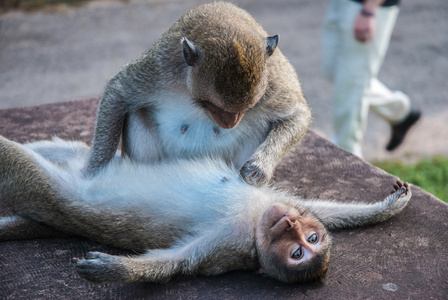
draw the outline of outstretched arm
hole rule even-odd
[[[359,227],[378,223],[386,220],[400,212],[407,204],[411,197],[411,192],[407,183],[398,182],[394,185],[395,191],[381,202],[371,204],[361,203],[343,203],[327,201],[304,201],[301,205],[310,209],[321,221],[328,229],[352,228]]]
[[[215,275],[236,269],[256,269],[256,263],[250,249],[250,245],[245,245],[233,235],[229,226],[224,226],[220,229],[214,228],[205,235],[167,249],[150,250],[144,254],[132,257],[108,255],[104,253],[94,252],[89,253],[85,259],[74,258],[75,269],[81,277],[94,282],[165,282],[177,275]]]

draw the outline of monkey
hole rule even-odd
[[[365,226],[384,221],[404,209],[411,197],[410,185],[397,181],[392,195],[377,203],[339,203],[332,200],[306,200],[270,185],[258,187],[246,183],[236,169],[215,158],[182,159],[150,165],[140,164],[124,159],[118,154],[92,178],[83,176],[82,169],[89,154],[89,147],[83,143],[58,140],[36,142],[22,145],[0,137],[0,201],[5,201],[13,210],[14,215],[0,218],[0,241],[25,238],[55,236],[57,232],[81,236],[95,241],[141,253],[133,256],[116,256],[98,252],[90,252],[83,258],[73,258],[75,269],[81,277],[93,282],[165,282],[178,275],[217,275],[234,270],[258,271],[274,279],[287,283],[315,281],[324,278],[329,265],[331,241],[329,230]]]
[[[189,11],[176,22],[145,52],[112,77],[106,86],[99,102],[91,151],[84,173],[88,176],[93,176],[113,158],[121,139],[122,155],[140,163],[150,164],[162,161],[209,156],[219,158],[238,169],[246,182],[255,185],[263,185],[269,182],[277,164],[290,149],[302,140],[311,123],[311,114],[295,70],[278,48],[279,35],[269,36],[250,14],[230,3],[216,2],[202,5]]]

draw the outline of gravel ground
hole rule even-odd
[[[0,109],[87,98],[99,96],[108,79],[125,64],[148,48],[162,33],[186,11],[206,1],[180,0],[115,2],[97,0],[77,8],[69,8],[62,6],[33,13],[11,11],[0,15]],[[414,105],[424,110],[424,117],[397,151],[389,153],[384,150],[389,134],[389,126],[375,116],[370,115],[364,148],[365,158],[370,161],[379,159],[400,158],[409,161],[437,154],[448,155],[448,137],[445,131],[448,124],[448,18],[448,0],[407,0],[403,3],[387,56],[379,78],[391,88],[401,90],[410,95]],[[320,25],[329,1],[283,0],[242,0],[234,2],[251,13],[269,33],[280,35],[280,47],[295,67],[303,84],[305,94],[314,114],[313,130],[326,137],[332,135],[331,86],[323,77],[319,70],[320,47],[319,40]]]

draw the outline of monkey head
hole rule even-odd
[[[302,212],[295,208],[282,204],[275,204],[264,212],[256,232],[256,244],[260,263],[262,269],[266,274],[283,282],[287,283],[313,281],[324,277],[327,270],[330,256],[330,250],[331,240],[324,226],[311,212],[307,211]]]
[[[202,37],[196,41],[191,41],[185,37],[182,39],[183,53],[185,61],[188,66],[187,84],[194,101],[203,108],[206,112],[220,127],[225,129],[232,128],[238,125],[247,110],[254,106],[265,93],[268,82],[266,68],[266,61],[273,53],[278,43],[278,36],[263,38],[259,37],[252,33],[246,33],[240,32],[232,37],[210,36]]]

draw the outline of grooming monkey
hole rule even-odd
[[[54,236],[56,231],[83,236],[95,241],[144,253],[136,256],[116,256],[95,252],[87,254],[86,259],[74,259],[75,267],[80,276],[93,282],[136,282],[140,281],[163,282],[177,275],[215,275],[234,270],[262,270],[268,275],[283,282],[303,282],[323,277],[328,267],[331,241],[327,229],[350,228],[368,225],[386,220],[402,210],[411,197],[409,186],[398,182],[393,193],[382,201],[373,204],[361,203],[341,203],[325,200],[304,200],[269,187],[258,188],[244,182],[237,171],[222,162],[207,158],[148,165],[136,164],[117,155],[93,177],[87,178],[81,173],[90,149],[84,144],[57,140],[21,145],[0,137],[0,201],[7,201],[14,211],[14,216],[0,218],[0,240]]]
[[[122,135],[122,154],[139,163],[151,163],[181,158],[216,157],[237,168],[248,183],[262,185],[269,182],[277,164],[284,155],[303,138],[311,121],[311,115],[296,74],[293,68],[277,47],[279,36],[269,36],[257,22],[245,11],[229,3],[217,2],[199,6],[184,15],[145,53],[125,67],[109,81],[99,103],[91,154],[84,172],[88,177],[94,175],[113,158]]]

